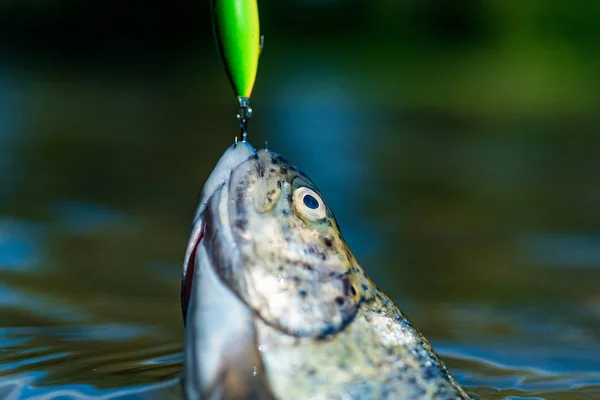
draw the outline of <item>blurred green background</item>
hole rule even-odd
[[[375,281],[392,297],[434,344],[462,384],[481,397],[534,396],[549,398],[600,398],[600,1],[354,0],[258,0],[265,44],[252,101],[254,116],[250,124],[250,141],[259,147],[264,141],[308,173],[326,196],[350,246]],[[183,334],[179,305],[179,276],[193,212],[203,183],[224,150],[237,134],[236,103],[212,39],[208,1],[143,1],[3,0],[0,4],[0,395],[23,390],[18,398],[63,390],[124,395],[132,387],[173,381],[180,372]]]

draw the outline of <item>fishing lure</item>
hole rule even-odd
[[[255,81],[259,57],[262,46],[262,37],[260,36],[257,0],[212,0],[212,13],[214,30],[218,48],[226,70],[227,74],[238,100],[238,118],[242,132],[242,140],[246,141],[247,131],[247,123],[252,114],[249,101]]]

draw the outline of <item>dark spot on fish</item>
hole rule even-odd
[[[363,297],[362,299],[365,303],[366,304],[372,304],[376,302],[376,301],[375,297],[367,297],[369,298]]]
[[[344,277],[342,280],[343,288],[343,293],[347,295],[349,290],[350,284],[348,277]]]
[[[283,209],[282,211],[282,215],[288,217],[286,216],[290,216],[291,215],[291,211],[287,209]]]
[[[288,168],[284,167],[281,167],[280,169],[280,173],[283,175],[287,175],[288,171]]]
[[[352,258],[352,256],[348,248],[345,248],[345,252],[346,256],[348,259],[349,260],[353,259]]]
[[[278,269],[279,271],[283,271],[284,269],[284,267],[283,266],[279,266]]]
[[[315,369],[311,368],[307,370],[307,374],[310,376],[312,376],[316,375],[317,371]]]
[[[238,218],[235,223],[235,227],[242,231],[245,231],[247,227],[247,220],[244,218]]]
[[[313,269],[313,267],[309,264],[306,263],[302,266],[304,266],[304,268],[310,271],[314,270]]]
[[[277,165],[279,162],[279,161],[276,157],[272,157],[271,162],[273,165]]]
[[[435,370],[432,368],[426,368],[422,369],[422,378],[426,381],[432,381],[436,376]]]
[[[331,220],[328,219],[327,222],[328,226],[331,227],[332,227],[332,223]]]
[[[326,246],[328,247],[332,247],[332,243],[333,243],[331,238],[325,237],[323,240]]]
[[[367,291],[368,290],[368,286],[366,284],[362,284],[362,286],[361,286],[363,291]]]
[[[338,305],[341,306],[343,305],[345,301],[343,297],[336,297],[335,300]]]
[[[282,182],[281,181],[277,181],[278,188],[281,189],[282,187]]]
[[[287,201],[290,203],[292,203],[292,196],[291,194],[287,194]]]
[[[330,272],[329,275],[330,279],[331,278],[338,276],[338,273],[334,272]]]
[[[255,154],[251,156],[250,155],[249,159],[259,159],[259,156],[257,154]]]
[[[272,167],[269,169],[270,174],[271,173],[275,173],[276,171],[276,169]]]
[[[304,298],[307,296],[307,292],[303,289],[300,289],[302,290],[298,290],[300,291],[298,292],[301,297]]]
[[[357,292],[353,284],[350,288],[350,290],[352,294],[352,296],[356,296]]]
[[[243,189],[239,189],[236,194],[236,210],[237,214],[241,216],[246,214],[246,210],[245,210],[243,202],[244,198],[244,193]]]
[[[438,388],[434,393],[433,399],[434,398],[442,398],[446,397],[447,398],[452,396],[449,396],[450,391],[449,388],[445,387],[440,387],[442,388]]]
[[[269,203],[273,202],[273,197],[275,196],[276,192],[276,191],[274,188],[267,193],[267,197],[266,198]]]

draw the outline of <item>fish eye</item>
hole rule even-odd
[[[293,200],[295,208],[306,218],[313,221],[325,218],[326,216],[326,210],[323,201],[317,193],[307,187],[300,187],[295,190]]]
[[[309,194],[305,194],[303,198],[303,201],[304,205],[311,209],[315,210],[316,209],[319,207],[319,202],[313,196]]]

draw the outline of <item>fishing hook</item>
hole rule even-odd
[[[247,138],[247,126],[248,122],[252,115],[252,110],[250,104],[249,98],[245,97],[238,97],[238,105],[239,103],[237,117],[240,124],[241,133],[242,137],[242,142],[246,142]]]

